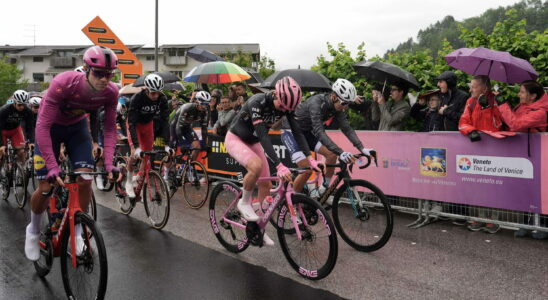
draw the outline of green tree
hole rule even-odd
[[[2,57],[0,60],[0,102],[2,105],[12,96],[13,92],[19,89],[24,89],[28,84],[26,80],[21,80],[22,76],[22,71],[18,69],[16,65],[7,63],[7,57]]]

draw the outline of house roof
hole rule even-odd
[[[6,45],[4,46],[0,46],[0,51],[9,51],[15,56],[46,56],[51,55],[54,50],[68,50],[73,51],[75,55],[81,56],[90,45],[57,45],[15,46]],[[237,52],[239,50],[245,52],[257,54],[260,53],[260,47],[258,43],[253,43],[249,44],[170,44],[160,45],[159,50],[159,54],[162,54],[164,49],[173,48],[180,48],[189,49],[193,47],[197,47],[215,53]],[[150,55],[154,54],[154,47],[145,47],[141,44],[137,44],[133,45],[126,45],[130,50],[136,54],[143,55]]]

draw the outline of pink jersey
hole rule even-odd
[[[51,83],[46,94],[41,102],[35,131],[36,135],[35,139],[39,147],[48,169],[50,170],[59,168],[53,152],[50,130],[53,124],[64,125],[69,125],[74,124],[86,117],[87,112],[91,112],[103,107],[105,112],[104,129],[104,158],[110,158],[114,157],[116,141],[116,111],[118,92],[117,86],[111,82],[104,91],[95,91],[86,80],[86,73],[71,71],[58,74]],[[105,166],[107,171],[111,171],[113,167],[111,159],[105,159]]]

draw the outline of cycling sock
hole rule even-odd
[[[31,215],[30,232],[33,234],[39,234],[40,232],[40,226],[43,213],[39,214],[35,214],[31,209]]]
[[[253,191],[248,191],[244,189],[242,194],[241,203],[243,204],[250,205],[251,203],[251,198]]]

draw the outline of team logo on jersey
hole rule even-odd
[[[39,170],[45,167],[45,160],[39,155],[34,155],[33,158],[34,162],[34,166],[35,170]]]

